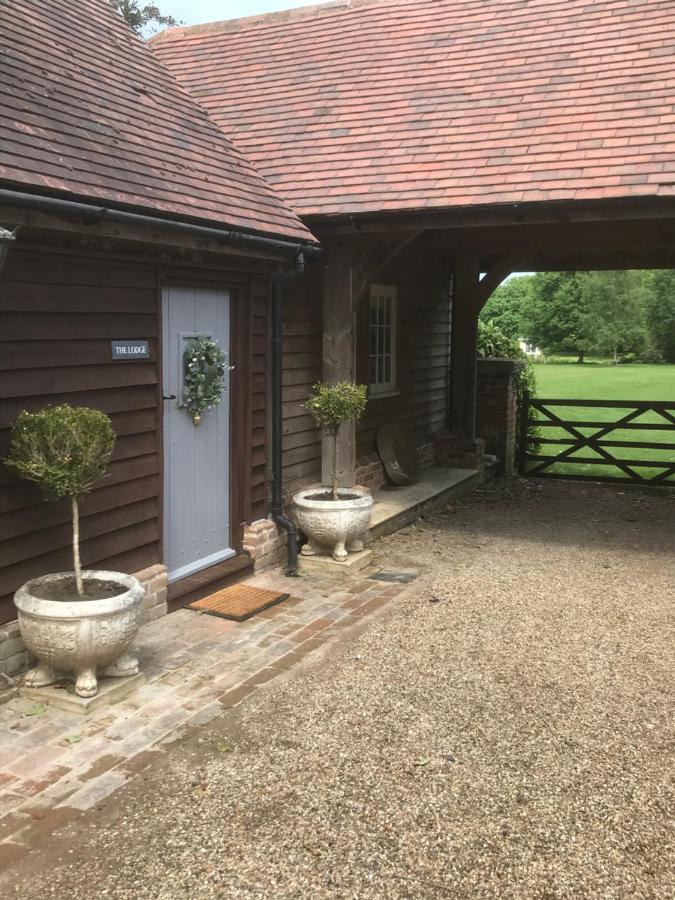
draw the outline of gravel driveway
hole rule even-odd
[[[106,807],[74,825],[0,880],[0,893],[30,898],[167,900],[221,898],[574,898],[670,898],[675,896],[673,714],[675,547],[675,496],[553,483],[541,488],[515,482],[494,485],[376,545],[380,561],[389,568],[416,566],[422,574],[410,591],[357,634],[331,646],[323,658],[270,687],[172,749],[162,769],[153,768],[121,790]]]

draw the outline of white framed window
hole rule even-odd
[[[397,334],[397,288],[389,285],[372,284],[370,291],[369,320],[369,372],[370,394],[374,396],[391,393],[396,390]]]

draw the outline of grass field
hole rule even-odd
[[[653,365],[639,364],[622,366],[602,365],[550,364],[536,364],[537,394],[542,397],[552,398],[596,399],[605,400],[662,400],[675,402],[675,365]]]
[[[535,365],[538,398],[619,401],[665,401],[675,405],[675,365],[576,365],[565,362],[540,364]],[[620,459],[659,462],[664,466],[633,466],[634,471],[647,478],[659,475],[667,466],[675,461],[675,427],[656,411],[642,414],[634,420],[635,424],[664,426],[652,429],[617,429],[603,438],[604,445],[611,454]],[[614,422],[625,416],[631,410],[618,408],[574,407],[556,406],[550,411],[565,421]],[[622,470],[612,465],[557,463],[546,470],[558,474],[629,478]],[[554,441],[559,438],[561,443],[542,444],[538,453],[545,455],[558,453],[573,444],[574,438],[562,428],[545,426],[538,429],[542,438]],[[600,454],[588,447],[583,447],[570,455],[574,459],[601,459]],[[613,447],[606,442],[654,443],[662,445],[659,449],[632,446],[624,447]],[[576,426],[576,430],[587,437],[599,432],[599,427]],[[675,483],[675,473],[667,479],[669,483]],[[671,409],[669,413],[675,417],[675,409]]]

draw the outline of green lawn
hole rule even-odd
[[[568,363],[536,364],[537,397],[544,399],[562,399],[632,401],[638,400],[675,402],[675,365],[576,365]],[[636,447],[607,447],[608,451],[620,459],[661,462],[666,465],[675,461],[675,428],[656,412],[647,412],[634,419],[636,424],[664,426],[656,429],[618,429],[603,437],[604,441],[655,443],[663,445],[659,450]],[[565,421],[590,422],[618,422],[630,409],[556,406],[550,410]],[[546,470],[560,474],[621,477],[629,477],[620,469],[610,465],[557,463]],[[564,429],[552,426],[539,428],[541,437],[550,440],[561,439],[561,443],[541,445],[539,453],[546,455],[558,453],[570,445],[574,439]],[[600,455],[587,446],[570,454],[573,459],[601,459]],[[664,470],[660,467],[634,466],[634,470],[642,476],[652,478]],[[600,427],[575,426],[577,431],[587,436],[597,433]],[[667,482],[675,484],[675,475],[671,475]],[[675,409],[670,409],[671,415],[675,415]]]
[[[613,366],[605,365],[550,364],[536,364],[537,393],[540,397],[611,400],[662,400],[675,402],[675,365],[651,365],[641,364]]]

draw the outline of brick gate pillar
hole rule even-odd
[[[497,474],[509,476],[514,474],[516,466],[517,392],[516,379],[517,375],[524,365],[524,361],[505,359],[479,359],[477,365],[477,391],[476,432],[485,442],[486,453],[498,456]]]

